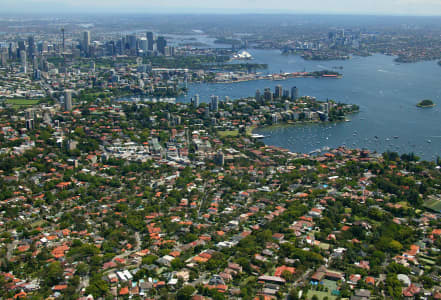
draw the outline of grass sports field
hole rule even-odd
[[[9,99],[5,100],[5,103],[8,104],[12,104],[14,108],[27,107],[29,107],[35,105],[39,103],[39,100],[23,99],[19,99]]]
[[[424,202],[424,207],[425,207],[432,210],[437,212],[441,212],[441,199],[432,197]]]

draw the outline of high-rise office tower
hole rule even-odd
[[[18,40],[18,52],[22,51],[26,51],[26,45],[24,40],[20,40],[19,42]]]
[[[141,38],[139,41],[139,48],[145,52],[148,51],[148,40],[145,38]]]
[[[62,39],[62,51],[64,54],[65,50],[65,31],[64,26],[62,29],[61,27]]]
[[[28,39],[28,54],[29,58],[32,58],[35,54],[36,53],[35,48],[35,43],[34,38],[33,36],[29,36]]]
[[[131,50],[136,50],[137,48],[137,39],[136,35],[129,35],[126,37],[126,41],[128,45],[128,48]]]
[[[296,100],[298,97],[298,89],[295,85],[293,88],[292,86],[291,93],[291,98],[292,100]]]
[[[165,50],[167,43],[164,37],[163,36],[159,36],[157,40],[157,48],[158,52],[164,55],[165,55]]]
[[[90,51],[89,52],[90,48],[91,38],[90,31],[84,31],[83,34],[82,45],[82,49],[86,56],[88,56]]]
[[[148,50],[150,51],[154,51],[154,41],[155,43],[154,33],[152,32],[147,32],[146,35],[147,40],[148,44]]]
[[[27,73],[27,58],[26,53],[23,49],[21,52],[20,50],[20,58],[22,71],[23,73]]]
[[[70,90],[65,90],[64,101],[64,107],[66,111],[68,111],[72,110],[72,91]]]
[[[281,85],[277,85],[275,89],[275,97],[280,99],[281,97],[282,99],[283,93],[283,87]]]
[[[8,49],[8,59],[15,59],[16,57],[16,51],[15,47],[13,43],[10,43]]]
[[[43,41],[42,46],[42,53],[47,53],[49,49],[49,45],[47,41]]]
[[[38,57],[36,56],[34,56],[32,60],[33,71],[37,70],[39,66]]]
[[[219,106],[219,97],[217,96],[212,95],[211,98],[211,109],[216,112],[217,110],[218,112]]]

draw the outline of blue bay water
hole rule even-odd
[[[208,101],[211,94],[232,99],[253,96],[256,89],[273,88],[280,83],[286,90],[294,86],[298,86],[300,95],[316,96],[319,100],[333,99],[341,102],[360,105],[360,112],[349,117],[350,122],[331,124],[271,127],[255,131],[266,136],[264,143],[284,147],[296,152],[308,153],[314,150],[328,146],[332,148],[344,145],[351,148],[362,148],[380,152],[390,150],[405,153],[413,152],[426,159],[431,160],[441,155],[441,114],[440,110],[441,100],[441,68],[434,61],[405,64],[395,63],[393,57],[378,55],[367,57],[357,57],[344,61],[305,61],[301,57],[292,55],[288,56],[281,55],[279,50],[261,50],[253,49],[249,51],[255,59],[251,62],[268,64],[269,68],[261,73],[269,73],[324,70],[342,66],[338,71],[344,75],[342,79],[330,79],[296,78],[283,81],[255,81],[227,84],[190,84],[188,95],[177,100],[186,102],[196,94],[200,95],[202,101]],[[434,108],[424,109],[416,108],[416,103],[423,99],[431,99],[438,105]]]

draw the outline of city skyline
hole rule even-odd
[[[328,14],[353,14],[386,15],[430,15],[441,16],[441,2],[433,0],[390,0],[386,1],[374,0],[368,2],[344,0],[334,0],[330,1],[318,0],[313,0],[306,3],[297,1],[276,0],[270,3],[262,0],[233,1],[227,0],[222,2],[197,0],[189,1],[167,0],[161,3],[136,0],[129,0],[125,1],[115,0],[106,1],[100,0],[80,0],[76,1],[70,0],[55,1],[51,0],[24,0],[19,3],[12,3],[8,0],[0,0],[4,14],[13,13],[23,13],[27,14],[38,13],[134,13],[213,13],[221,14],[226,13],[294,13],[305,14],[309,13]]]

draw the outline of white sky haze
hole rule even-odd
[[[306,0],[221,0],[215,1],[209,0],[86,0],[0,0],[0,6],[3,13],[54,13],[94,13],[98,12],[107,13],[193,13],[308,13],[331,14],[357,14],[424,15],[441,15],[441,0]]]

